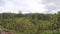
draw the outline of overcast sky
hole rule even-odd
[[[31,13],[29,12],[36,13],[34,12],[43,13],[55,13],[60,10],[60,0],[0,0],[0,13],[5,12],[11,12],[18,13],[18,10],[20,10],[24,13]]]

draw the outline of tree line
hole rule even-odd
[[[58,14],[54,13],[56,14],[50,14],[36,13],[31,13],[27,14],[17,13],[19,14],[13,13],[0,13],[0,28],[4,29],[2,30],[4,31],[8,31],[6,30],[13,31],[17,34],[60,34],[60,12],[56,13]]]

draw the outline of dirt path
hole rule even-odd
[[[6,34],[6,32],[2,32],[1,34]],[[12,32],[11,32],[12,34],[14,33]]]
[[[5,32],[2,32],[2,34],[5,34]]]

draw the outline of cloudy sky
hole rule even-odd
[[[41,13],[55,13],[60,10],[60,0],[0,0],[0,13],[7,12],[11,12],[18,13],[18,10],[20,10],[24,13],[36,13],[34,12]]]

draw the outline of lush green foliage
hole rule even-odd
[[[60,12],[57,13],[59,14],[46,14],[34,13],[24,14],[20,13],[16,14],[14,13],[4,13],[0,14],[0,28],[4,29],[2,30],[4,31],[8,31],[6,30],[12,31],[16,34],[60,34]]]

